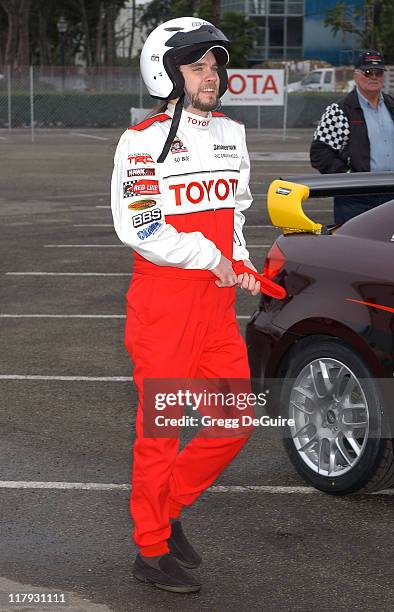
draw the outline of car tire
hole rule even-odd
[[[324,492],[337,495],[343,495],[359,492],[371,492],[389,488],[394,485],[394,461],[393,442],[379,387],[364,363],[349,346],[337,339],[320,336],[299,341],[290,354],[285,369],[280,396],[280,412],[282,417],[295,420],[294,426],[285,426],[284,446],[291,461],[297,472],[307,483]]]

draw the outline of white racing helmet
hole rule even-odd
[[[230,41],[221,31],[212,24],[204,20],[193,17],[183,17],[170,20],[157,27],[148,37],[143,47],[140,57],[140,66],[142,77],[148,90],[152,97],[163,99],[176,99],[184,94],[184,79],[179,69],[180,64],[190,64],[198,61],[209,51],[214,52],[219,68],[220,85],[219,92],[220,97],[224,94],[227,88],[227,73],[225,67],[229,60],[228,46]]]
[[[166,157],[177,131],[185,99],[185,80],[179,69],[179,65],[190,64],[198,61],[210,51],[214,52],[217,62],[220,81],[219,88],[219,98],[223,95],[227,88],[227,72],[225,67],[229,60],[228,46],[230,41],[221,31],[212,24],[204,20],[193,17],[183,17],[170,20],[157,27],[148,37],[143,47],[140,57],[140,67],[142,77],[152,97],[169,100],[179,98],[175,108],[169,133],[157,162],[162,163]]]

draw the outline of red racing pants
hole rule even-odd
[[[213,280],[194,280],[178,278],[160,278],[134,272],[127,296],[127,312],[125,334],[125,344],[134,364],[133,375],[139,397],[136,420],[136,439],[133,450],[132,489],[129,508],[134,522],[134,541],[144,556],[154,556],[168,552],[167,540],[170,534],[170,518],[178,517],[183,507],[191,505],[206,488],[210,486],[246,443],[249,437],[195,437],[179,452],[179,438],[149,438],[143,436],[143,378],[226,378],[249,379],[250,375],[245,343],[239,331],[234,309],[235,288],[218,288]]]

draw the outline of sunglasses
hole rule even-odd
[[[372,69],[367,69],[361,70],[364,76],[369,77],[374,76],[378,77],[382,77],[384,75],[384,71],[383,69],[371,68]]]

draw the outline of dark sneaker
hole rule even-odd
[[[198,567],[201,564],[202,560],[199,554],[194,549],[187,539],[183,531],[182,526],[180,521],[176,521],[171,524],[171,534],[168,540],[169,549],[180,565],[186,568],[191,569]]]
[[[158,562],[159,570],[145,563],[140,554],[138,554],[134,563],[133,572],[134,577],[141,581],[152,584],[156,587],[163,590],[180,593],[198,592],[201,588],[201,584],[190,574],[182,569],[175,558],[169,553],[161,556]]]

